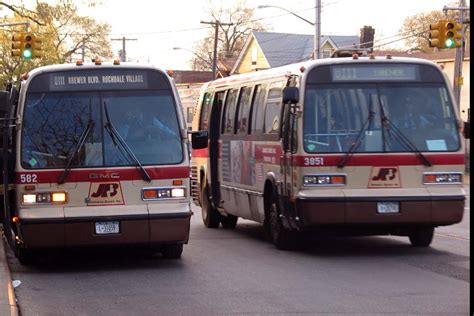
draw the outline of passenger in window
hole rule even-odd
[[[430,98],[419,94],[411,94],[405,96],[401,104],[399,105],[401,109],[405,109],[400,113],[399,122],[396,126],[405,129],[415,130],[422,129],[430,129],[437,128],[441,123],[441,119],[434,114],[435,112],[430,102],[429,103]]]

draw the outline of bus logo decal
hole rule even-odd
[[[399,171],[398,167],[373,167],[372,170],[369,183],[369,188],[388,188],[401,187]]]
[[[124,204],[122,192],[120,182],[95,183],[91,182],[89,192],[89,196],[87,200],[88,205],[105,205]]]
[[[101,183],[98,187],[97,192],[91,194],[91,197],[95,198],[100,197],[113,197],[118,194],[118,190],[117,190],[119,185],[116,183]]]

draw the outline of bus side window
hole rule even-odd
[[[212,96],[210,93],[206,93],[204,96],[202,103],[201,116],[200,118],[198,130],[207,130],[208,128],[209,114],[209,109],[211,102]]]
[[[252,87],[243,87],[240,94],[239,101],[238,109],[237,124],[237,133],[247,133],[249,121],[249,117],[250,101],[251,97]]]
[[[261,85],[256,85],[255,90],[252,107],[251,122],[251,134],[260,134],[263,132],[264,118],[264,108],[265,110],[264,104],[266,92],[266,87]]]
[[[282,87],[279,85],[272,87],[269,91],[266,103],[265,114],[265,124],[264,128],[266,133],[278,133],[280,125],[280,120],[282,100]]]
[[[236,101],[238,90],[239,89],[234,89],[229,91],[228,90],[227,96],[225,101],[225,105],[222,126],[222,133],[225,134],[233,134],[234,132],[235,115],[236,109]]]

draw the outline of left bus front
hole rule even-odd
[[[179,104],[172,83],[166,74],[156,69],[132,68],[114,69],[105,67],[99,70],[87,68],[80,70],[57,72],[39,71],[38,76],[33,73],[24,87],[20,98],[21,128],[17,138],[17,160],[16,175],[18,212],[15,218],[19,250],[29,254],[37,249],[85,246],[139,245],[156,248],[166,257],[177,258],[181,256],[183,245],[188,242],[191,211],[189,203],[189,158],[183,135],[184,123],[178,108]]]

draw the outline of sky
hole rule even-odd
[[[88,15],[101,22],[108,22],[112,27],[111,39],[129,38],[134,40],[126,41],[127,60],[149,62],[166,69],[183,70],[190,70],[189,63],[193,56],[192,50],[195,43],[207,35],[211,30],[211,26],[199,22],[210,21],[208,13],[210,7],[227,7],[234,6],[237,0],[101,0],[96,8],[89,8],[83,4],[84,0],[76,0],[80,15]],[[395,1],[379,0],[322,0],[321,35],[360,35],[360,29],[365,25],[374,27],[376,44],[396,41],[385,48],[404,48],[404,41],[397,41],[399,32],[405,18],[423,12],[442,10],[444,6],[454,7],[460,1],[438,0],[399,0]],[[279,8],[256,8],[256,17],[267,26],[269,31],[285,33],[314,34],[315,30],[313,26]],[[316,0],[246,0],[246,7],[257,7],[261,5],[279,6],[296,14],[310,21],[316,21]],[[113,52],[118,55],[118,50],[122,48],[122,40],[112,40]],[[173,50],[176,46],[184,49]],[[471,2],[466,0],[467,6]]]

